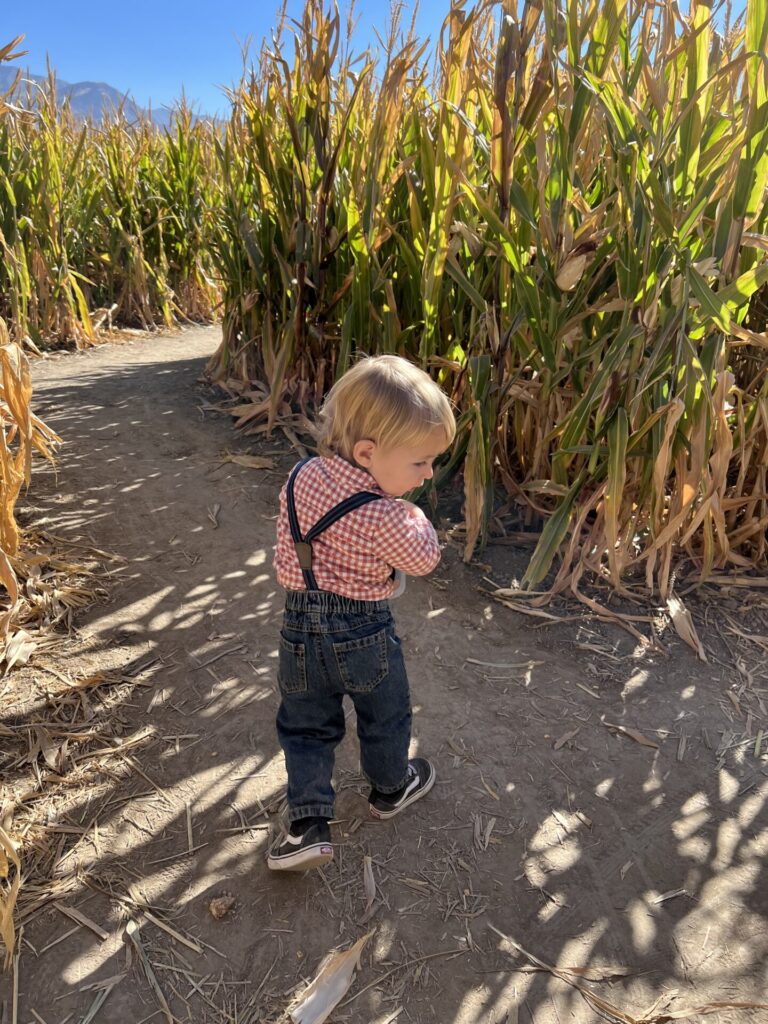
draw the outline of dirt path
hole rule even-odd
[[[322,956],[374,929],[348,1000],[329,1019],[357,1024],[470,1024],[591,1022],[599,1017],[576,990],[545,973],[530,973],[526,959],[501,941],[491,925],[549,964],[594,969],[596,976],[623,975],[592,986],[604,999],[639,1017],[661,998],[657,1011],[716,1000],[759,999],[768,989],[768,830],[762,660],[753,644],[739,649],[749,681],[727,663],[703,665],[676,641],[667,657],[635,651],[630,639],[579,622],[547,631],[482,597],[482,576],[506,583],[524,563],[524,554],[492,547],[485,568],[464,567],[452,546],[434,577],[412,583],[395,608],[410,667],[415,708],[414,749],[434,757],[440,778],[434,794],[395,824],[368,823],[352,728],[338,755],[337,860],[323,873],[273,878],[263,864],[269,826],[277,823],[285,775],[274,732],[276,638],[282,598],[270,571],[277,492],[295,456],[277,440],[235,439],[228,419],[204,408],[221,397],[198,381],[217,332],[194,330],[49,360],[35,369],[37,409],[67,440],[56,478],[45,470],[36,477],[28,515],[53,533],[119,553],[128,561],[107,603],[79,616],[77,637],[58,654],[58,668],[74,678],[98,670],[118,670],[129,680],[114,734],[125,737],[151,726],[152,736],[123,760],[112,758],[97,784],[81,790],[51,828],[64,828],[58,873],[71,887],[65,900],[107,932],[103,941],[49,905],[27,923],[19,966],[19,1023],[168,1021],[124,929],[140,904],[187,940],[185,945],[145,918],[138,936],[175,1021],[280,1021],[293,991],[314,975]],[[273,454],[276,471],[260,472],[220,461],[225,449]],[[660,745],[654,749],[606,727],[601,720],[636,729]],[[766,1020],[766,1011],[719,1011],[713,1021]],[[210,901],[229,893],[236,902],[220,921],[210,915]],[[377,897],[366,914],[365,857],[370,857]],[[43,692],[45,680],[32,668],[28,678]],[[10,1021],[10,977],[2,991]]]

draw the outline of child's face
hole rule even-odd
[[[384,448],[372,441],[365,440],[356,443],[353,453],[356,463],[369,472],[383,491],[390,495],[399,497],[421,486],[424,481],[432,478],[434,461],[446,448],[445,432],[438,426],[417,445],[405,445],[392,448]]]

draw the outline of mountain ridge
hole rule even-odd
[[[167,108],[149,109],[141,107],[134,101],[129,92],[123,92],[104,82],[89,81],[69,82],[57,77],[56,81],[58,94],[60,101],[68,100],[73,114],[83,120],[90,118],[98,122],[104,114],[122,106],[127,117],[131,120],[145,119],[151,117],[152,122],[160,127],[167,127],[171,120],[171,113]],[[6,92],[12,86],[19,71],[23,74],[16,96],[17,100],[25,95],[25,81],[40,85],[47,83],[47,76],[31,73],[26,69],[12,65],[0,65],[0,93]]]

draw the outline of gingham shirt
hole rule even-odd
[[[302,536],[332,507],[351,495],[363,490],[381,494],[382,498],[349,513],[323,532],[312,542],[314,575],[319,589],[361,600],[380,600],[392,596],[396,588],[392,575],[393,568],[410,575],[424,575],[433,570],[440,560],[440,547],[435,530],[421,510],[399,499],[386,495],[367,472],[337,457],[316,457],[299,471],[294,487],[295,504]],[[287,512],[286,485],[281,491],[274,564],[278,581],[287,590],[306,590],[291,535]]]

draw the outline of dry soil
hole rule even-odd
[[[274,732],[276,643],[282,600],[271,569],[277,494],[296,454],[280,438],[234,436],[230,418],[209,408],[224,397],[200,379],[217,339],[216,329],[197,329],[48,358],[34,368],[37,412],[66,439],[57,471],[38,470],[23,513],[26,521],[70,540],[118,553],[127,563],[111,582],[109,600],[78,615],[77,632],[47,660],[72,679],[106,669],[125,675],[124,697],[110,728],[125,738],[148,726],[153,735],[116,769],[113,758],[96,784],[72,793],[59,870],[73,885],[65,900],[108,933],[103,941],[47,904],[27,923],[19,964],[18,1022],[125,1024],[170,1020],[125,930],[129,916],[140,924],[138,938],[174,1021],[277,1022],[327,954],[371,932],[357,977],[329,1021],[353,1024],[530,1024],[588,1023],[601,1018],[575,987],[534,965],[499,932],[548,965],[578,969],[590,989],[632,1018],[715,1002],[759,1001],[767,992],[768,842],[764,648],[729,631],[729,621],[768,625],[759,600],[721,591],[704,609],[723,636],[705,665],[674,636],[664,635],[666,652],[648,652],[624,633],[580,616],[553,627],[514,613],[487,597],[488,579],[504,585],[522,572],[529,549],[492,545],[475,565],[463,565],[458,544],[448,543],[441,567],[431,578],[411,581],[395,612],[407,655],[415,707],[413,749],[435,760],[439,781],[429,797],[389,825],[368,821],[352,720],[337,759],[336,859],[322,872],[275,877],[264,866],[270,831],[278,828],[286,775]],[[222,460],[227,451],[269,455],[276,468],[258,471]],[[768,1010],[719,1010],[711,1021],[767,1021]],[[183,944],[136,911],[141,902],[188,942]],[[46,679],[32,664],[17,677],[42,694]],[[2,976],[3,1021],[11,1021],[11,975]],[[211,901],[225,895],[232,907],[218,920],[210,912]],[[0,721],[19,721],[13,700],[0,711]],[[375,890],[364,884],[368,857]]]

